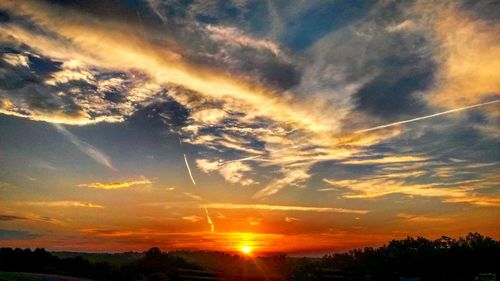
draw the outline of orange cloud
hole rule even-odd
[[[489,97],[492,97],[500,93],[500,44],[500,25],[498,24],[484,22],[479,19],[474,19],[453,5],[451,5],[439,11],[439,15],[434,24],[436,37],[440,45],[437,58],[440,64],[439,74],[436,88],[428,98],[429,102],[435,106],[451,108],[483,102]]]
[[[77,186],[81,187],[85,187],[92,188],[109,190],[114,189],[119,189],[131,187],[135,186],[150,185],[153,183],[148,179],[144,177],[142,177],[136,180],[117,182],[103,183],[97,182],[84,184],[80,184]]]

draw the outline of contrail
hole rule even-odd
[[[357,131],[354,133],[362,133],[376,130],[394,126],[407,123],[418,121],[435,117],[460,111],[462,111],[470,109],[487,105],[494,104],[500,102],[500,98],[496,100],[479,104],[463,107],[450,110],[433,114],[402,121],[400,121],[384,125],[382,125],[370,128]]]
[[[93,159],[98,163],[103,165],[114,171],[118,171],[113,165],[109,157],[98,149],[91,145],[81,140],[76,136],[69,131],[63,126],[59,124],[53,124],[57,131],[66,137],[69,141],[75,145],[77,149],[84,153]]]
[[[188,161],[186,156],[184,153],[184,158],[187,169],[190,177],[193,184],[196,185],[196,183],[193,177]]]
[[[208,224],[209,224],[211,228],[211,232],[214,232],[215,230],[215,226],[210,216],[209,215],[208,211],[205,205],[203,205],[203,207],[205,211],[207,218]]]
[[[226,161],[218,164],[220,166],[230,163],[235,162],[241,162],[254,159],[256,158],[263,157],[260,155],[256,155],[258,156],[253,156],[239,159],[231,160]]]

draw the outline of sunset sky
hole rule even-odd
[[[285,252],[295,254],[318,254],[382,244],[391,239],[413,236],[437,238],[443,235],[455,237],[474,231],[500,239],[500,5],[498,1],[414,1],[366,0],[338,1],[264,0],[0,0],[0,247],[44,247],[51,250],[96,251],[142,251],[156,245],[163,250],[192,249],[234,251],[246,246],[257,252]]]

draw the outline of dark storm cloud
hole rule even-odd
[[[33,233],[28,231],[20,230],[12,230],[0,229],[0,240],[28,240],[37,238],[42,236],[41,234]]]

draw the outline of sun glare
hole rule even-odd
[[[245,254],[246,255],[250,255],[252,251],[251,247],[249,246],[244,246],[241,248],[241,252]]]

